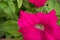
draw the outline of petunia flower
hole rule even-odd
[[[45,14],[41,12],[39,12],[36,14],[32,14],[27,12],[21,11],[20,12],[20,16],[18,20],[18,25],[20,29],[19,30],[19,31],[22,35],[24,40],[60,40],[60,28],[57,23],[58,19],[56,15],[56,14],[55,10],[50,11],[49,13]]]
[[[28,0],[29,2],[33,4],[38,8],[45,5],[45,4],[47,0]]]

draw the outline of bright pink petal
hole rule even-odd
[[[56,11],[54,10],[50,11],[48,14],[44,14],[40,12],[37,14],[38,18],[40,22],[40,24],[44,25],[45,31],[47,32],[56,39],[60,39],[60,32],[59,28],[60,28],[57,24],[58,19],[56,15]]]
[[[29,2],[30,2],[36,6],[38,8],[45,5],[46,1],[47,0],[29,0]]]
[[[21,14],[19,19],[18,20],[18,25],[20,28],[19,32],[20,31],[22,33],[24,40],[56,40],[60,40],[60,28],[57,23],[58,19],[56,16],[56,14],[55,10],[50,11],[49,13],[45,14],[41,12],[39,12],[36,14],[28,14],[27,12],[21,11],[20,14]],[[41,29],[35,28],[36,23],[37,24],[40,24],[44,26],[44,30],[39,30]],[[49,38],[50,38],[51,39],[49,39]]]
[[[36,14],[31,14],[27,12],[21,11],[20,12],[20,16],[19,20],[21,20],[22,21],[23,19],[23,24],[26,25],[30,26],[35,24],[38,23],[38,18],[37,20]],[[19,23],[18,22],[18,24],[19,24]]]
[[[47,40],[55,40],[55,38],[47,32],[46,33],[45,31]]]
[[[41,40],[41,36],[42,36],[39,30],[34,28],[35,27],[31,27],[27,28],[28,27],[24,28],[21,30],[21,32],[23,36],[24,40]]]
[[[49,24],[45,25],[45,28],[48,33],[53,36],[56,40],[60,39],[60,34],[59,27],[57,23],[58,19],[56,15],[56,11],[54,10],[51,11],[45,16],[46,20],[47,21],[45,22]]]

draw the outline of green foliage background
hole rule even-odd
[[[55,9],[57,13],[58,14],[56,14],[59,19],[57,23],[60,25],[60,1],[58,0],[47,0],[47,1],[46,5],[42,7],[37,9],[36,7],[35,7],[30,3],[26,0],[0,0],[0,37],[1,39],[4,35],[6,39],[7,38],[13,38],[17,40],[22,40],[22,37],[20,33],[18,33],[18,29],[17,22],[19,14],[20,9],[21,10],[24,10],[28,12],[33,12],[31,13],[40,12],[41,11],[45,13],[51,11],[53,9]]]

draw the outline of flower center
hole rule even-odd
[[[37,24],[36,23],[35,28],[41,29],[39,30],[44,30],[44,26],[39,24]]]

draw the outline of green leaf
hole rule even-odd
[[[60,26],[60,22],[59,20],[59,24]]]
[[[39,12],[43,10],[43,7],[39,8],[35,10]]]
[[[7,5],[6,3],[2,2],[0,2],[0,10],[5,8]]]
[[[31,6],[29,4],[27,0],[25,0],[23,1],[23,5],[27,10],[31,10]]]
[[[14,2],[9,3],[9,6],[8,4],[4,2],[0,2],[0,10],[1,10],[6,14],[10,16],[13,16],[15,12],[15,7],[13,3]]]
[[[53,5],[54,7],[53,3],[53,0],[48,0],[48,1],[45,7],[47,11],[48,12],[53,9],[54,9]],[[47,5],[48,5],[48,6],[47,7]]]
[[[6,34],[2,31],[0,31],[0,38],[4,36]]]
[[[7,2],[8,1],[16,1],[14,0],[2,0]]]
[[[42,12],[46,13],[46,11],[47,11],[45,6],[41,7],[35,10],[38,12]]]
[[[7,2],[9,6],[10,10],[11,8],[12,13],[15,13],[15,4],[12,2]]]
[[[58,23],[60,26],[60,20],[59,18]]]
[[[0,24],[4,22],[3,18],[0,18]]]
[[[60,15],[60,8],[59,10],[60,7],[57,1],[55,0],[54,3],[54,7],[57,13],[57,15]]]
[[[6,39],[7,38],[11,38],[13,35],[7,32],[5,32]]]
[[[11,20],[4,22],[1,26],[0,30],[2,30],[6,32],[10,33],[14,36],[19,36],[20,34],[19,35],[18,30],[17,21]]]
[[[22,5],[23,1],[24,0],[17,0],[18,6],[19,9]]]
[[[47,11],[48,12],[53,9],[55,9],[57,13],[56,14],[56,15],[60,15],[60,8],[59,10],[60,7],[56,0],[50,0],[46,3],[49,5],[45,7]]]

